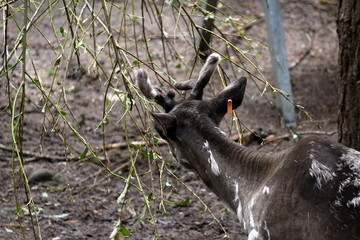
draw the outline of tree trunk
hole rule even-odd
[[[360,150],[360,1],[356,0],[339,0],[338,21],[339,51],[339,56],[340,76],[338,88],[339,94],[338,132],[338,141],[347,146]]]

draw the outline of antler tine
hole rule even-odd
[[[174,99],[175,95],[175,94],[172,90],[165,91],[157,86],[153,87],[149,77],[145,69],[139,69],[137,73],[136,80],[141,92],[143,93],[145,97],[149,99],[153,99],[156,103],[163,107],[166,112],[168,112],[174,107],[175,103]]]
[[[176,89],[181,90],[188,90],[193,89],[195,82],[195,80],[191,79],[189,80],[180,82],[176,82],[175,85],[174,85]]]
[[[203,94],[203,90],[210,80],[210,79],[221,59],[220,55],[216,53],[212,53],[207,59],[205,64],[203,67],[200,72],[199,77],[193,90],[191,94],[192,97],[196,99],[201,99]]]
[[[156,90],[152,87],[151,82],[145,69],[139,69],[137,73],[136,80],[139,87],[144,96],[149,99],[154,99],[158,93],[157,94]]]

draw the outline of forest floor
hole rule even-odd
[[[231,239],[246,239],[234,213],[225,206],[215,195],[208,190],[195,174],[175,164],[168,167],[209,206],[212,212],[221,223],[222,227],[216,222],[210,211],[205,211],[202,203],[179,182],[175,181],[172,175],[168,177],[172,190],[165,193],[167,198],[176,204],[161,207],[155,212],[157,221],[156,225],[139,217],[145,210],[143,198],[136,189],[130,187],[126,206],[120,211],[116,201],[124,187],[124,181],[110,174],[101,166],[90,158],[77,159],[64,157],[67,153],[63,141],[55,131],[43,131],[44,123],[42,114],[29,103],[25,109],[24,150],[29,153],[25,156],[25,168],[29,175],[37,169],[49,169],[57,173],[56,177],[49,181],[30,184],[33,202],[38,206],[38,220],[43,239],[108,239],[114,227],[114,223],[120,218],[122,222],[132,234],[125,239],[153,239],[155,233],[163,239],[222,239],[224,235],[224,228]],[[293,130],[303,136],[310,134],[321,134],[336,140],[336,134],[325,135],[336,131],[337,112],[338,44],[336,29],[336,4],[331,1],[305,0],[303,1],[282,1],[282,12],[293,91],[294,100],[296,104],[302,105],[314,121],[301,114],[297,127]],[[20,200],[20,205],[26,205],[24,189],[19,173],[13,178],[11,159],[12,137],[9,129],[10,113],[1,111],[0,133],[0,183],[0,239],[22,239],[22,233],[29,239],[33,239],[31,219],[25,207],[17,210],[14,195],[14,188]],[[73,86],[66,98],[76,118],[81,120],[81,130],[92,146],[103,146],[103,137],[93,130],[101,119],[102,102],[96,78],[91,73],[85,73],[79,77],[67,77],[67,86]],[[237,111],[242,123],[249,129],[257,131],[261,129],[271,132],[278,138],[290,133],[281,123],[278,112],[267,101],[250,81],[243,104]],[[250,27],[246,29],[246,34],[257,40],[260,44],[266,41],[266,28],[260,1],[233,1],[233,7],[249,15],[257,16],[258,20]],[[145,186],[156,189],[159,177],[160,162],[153,163],[144,157],[136,160],[136,168]],[[110,162],[106,165],[118,174],[126,177],[130,167],[129,155],[126,147],[114,148],[107,153]],[[106,144],[125,143],[124,128],[116,125],[107,131]],[[249,147],[274,151],[285,148],[294,141],[289,136],[274,144],[269,144],[262,148],[253,142]],[[259,56],[258,67],[271,82],[271,67],[267,57]],[[37,46],[36,62],[48,63],[47,47]],[[141,140],[137,129],[130,125],[128,129],[132,141]],[[171,161],[167,146],[160,147],[164,159]],[[0,103],[1,110],[5,108],[8,98],[3,94]],[[73,148],[81,152],[83,148],[80,142],[74,141]],[[20,78],[21,68],[13,72],[12,78]],[[35,36],[27,41],[31,44],[40,44]],[[2,94],[6,92],[5,82],[1,80],[0,86]],[[38,157],[40,144],[43,150],[42,157]],[[29,86],[29,99],[35,99]],[[163,50],[159,49],[152,49],[155,55]],[[46,31],[51,26],[45,24],[42,28]],[[234,43],[242,40],[232,39]],[[180,70],[178,78],[182,79]],[[232,118],[227,116],[226,122]],[[20,218],[18,212],[23,211]],[[187,51],[185,46],[181,51]]]

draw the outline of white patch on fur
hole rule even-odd
[[[270,232],[267,226],[267,222],[265,220],[264,222],[264,229],[266,232],[268,236],[268,240],[272,239],[270,237]]]
[[[156,97],[158,93],[157,92],[154,88],[151,88],[150,94],[154,99]],[[147,81],[146,79],[148,85],[151,86],[151,83],[149,78],[147,78]]]
[[[223,135],[226,137],[227,137],[227,134],[224,132],[218,127],[213,127],[216,129]]]
[[[252,209],[254,204],[253,198],[250,202],[249,206],[248,204],[249,216],[249,223],[252,228],[256,227],[255,226],[254,218],[252,213]]]
[[[333,144],[330,144],[330,148],[335,149],[336,149],[338,148],[339,147]]]
[[[238,200],[239,202],[239,186],[237,182],[236,181],[234,185],[235,189],[235,195],[234,202],[235,204]]]
[[[333,204],[333,205],[337,207],[341,207],[342,205],[342,204],[338,197],[337,197]]]
[[[341,182],[339,187],[338,192],[339,194],[343,194],[341,193],[343,192],[345,187],[346,187],[351,183],[351,179],[349,177],[347,178]]]
[[[360,177],[358,174],[356,179],[354,179],[353,184],[356,188],[360,188]],[[360,162],[360,159],[359,160]]]
[[[249,234],[248,236],[248,240],[261,240],[263,239],[259,232],[254,228],[253,228]]]
[[[356,196],[346,202],[346,206],[349,207],[359,207],[360,205],[360,190],[359,192],[360,186],[360,152],[353,149],[347,149],[347,152],[343,154],[340,158],[343,162],[339,164],[338,165],[340,171],[343,166],[347,166],[352,172],[348,174],[349,177],[342,182],[341,183],[337,192],[341,194],[344,190],[345,187],[350,187],[350,186],[354,187],[358,189],[357,194]],[[339,204],[339,199],[338,201],[333,204]]]
[[[340,158],[340,160],[342,160],[346,162],[346,163],[349,167],[354,173],[360,174],[360,152],[353,149],[348,149],[347,153],[342,154],[342,155]]]
[[[266,195],[269,195],[269,187],[268,186],[264,186],[262,193]]]
[[[151,89],[150,94],[154,99],[157,95],[157,93],[155,89]]]
[[[330,181],[336,176],[335,172],[330,169],[330,168],[314,159],[312,156],[312,154],[309,155],[309,156],[312,161],[311,167],[309,170],[310,175],[315,178],[316,182],[316,186],[320,189],[322,188],[323,184],[325,184]]]
[[[356,197],[355,197],[351,200],[347,202],[347,206],[350,207],[356,207],[360,206],[360,194]]]
[[[339,187],[337,192],[337,196],[333,204],[334,207],[341,207],[345,205],[350,208],[356,208],[360,207],[360,152],[353,149],[346,148],[346,152],[342,154],[339,160],[341,160],[337,163],[338,171],[343,171],[343,168],[349,169],[352,171],[346,174],[347,178],[340,182]],[[347,199],[343,192],[350,188],[354,195],[351,199]],[[352,190],[356,188],[358,190]]]
[[[236,211],[237,216],[240,224],[243,223],[243,227],[245,231],[246,229],[246,223],[243,218],[242,210],[242,206],[240,201],[239,200],[238,205]]]
[[[208,141],[207,140],[204,144],[204,148],[206,149],[210,156],[209,155],[208,162],[210,163],[212,172],[217,176],[221,175],[220,174],[220,170],[218,165],[215,159],[214,159],[212,151],[210,150]]]
[[[235,192],[234,203],[238,202],[238,205],[236,209],[236,213],[240,224],[243,223],[244,230],[246,230],[246,223],[245,223],[242,211],[242,207],[241,202],[239,196],[239,186],[237,182],[234,183]]]

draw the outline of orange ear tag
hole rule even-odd
[[[232,106],[232,100],[230,99],[228,99],[227,104],[227,112],[228,114],[232,114],[233,109]]]

